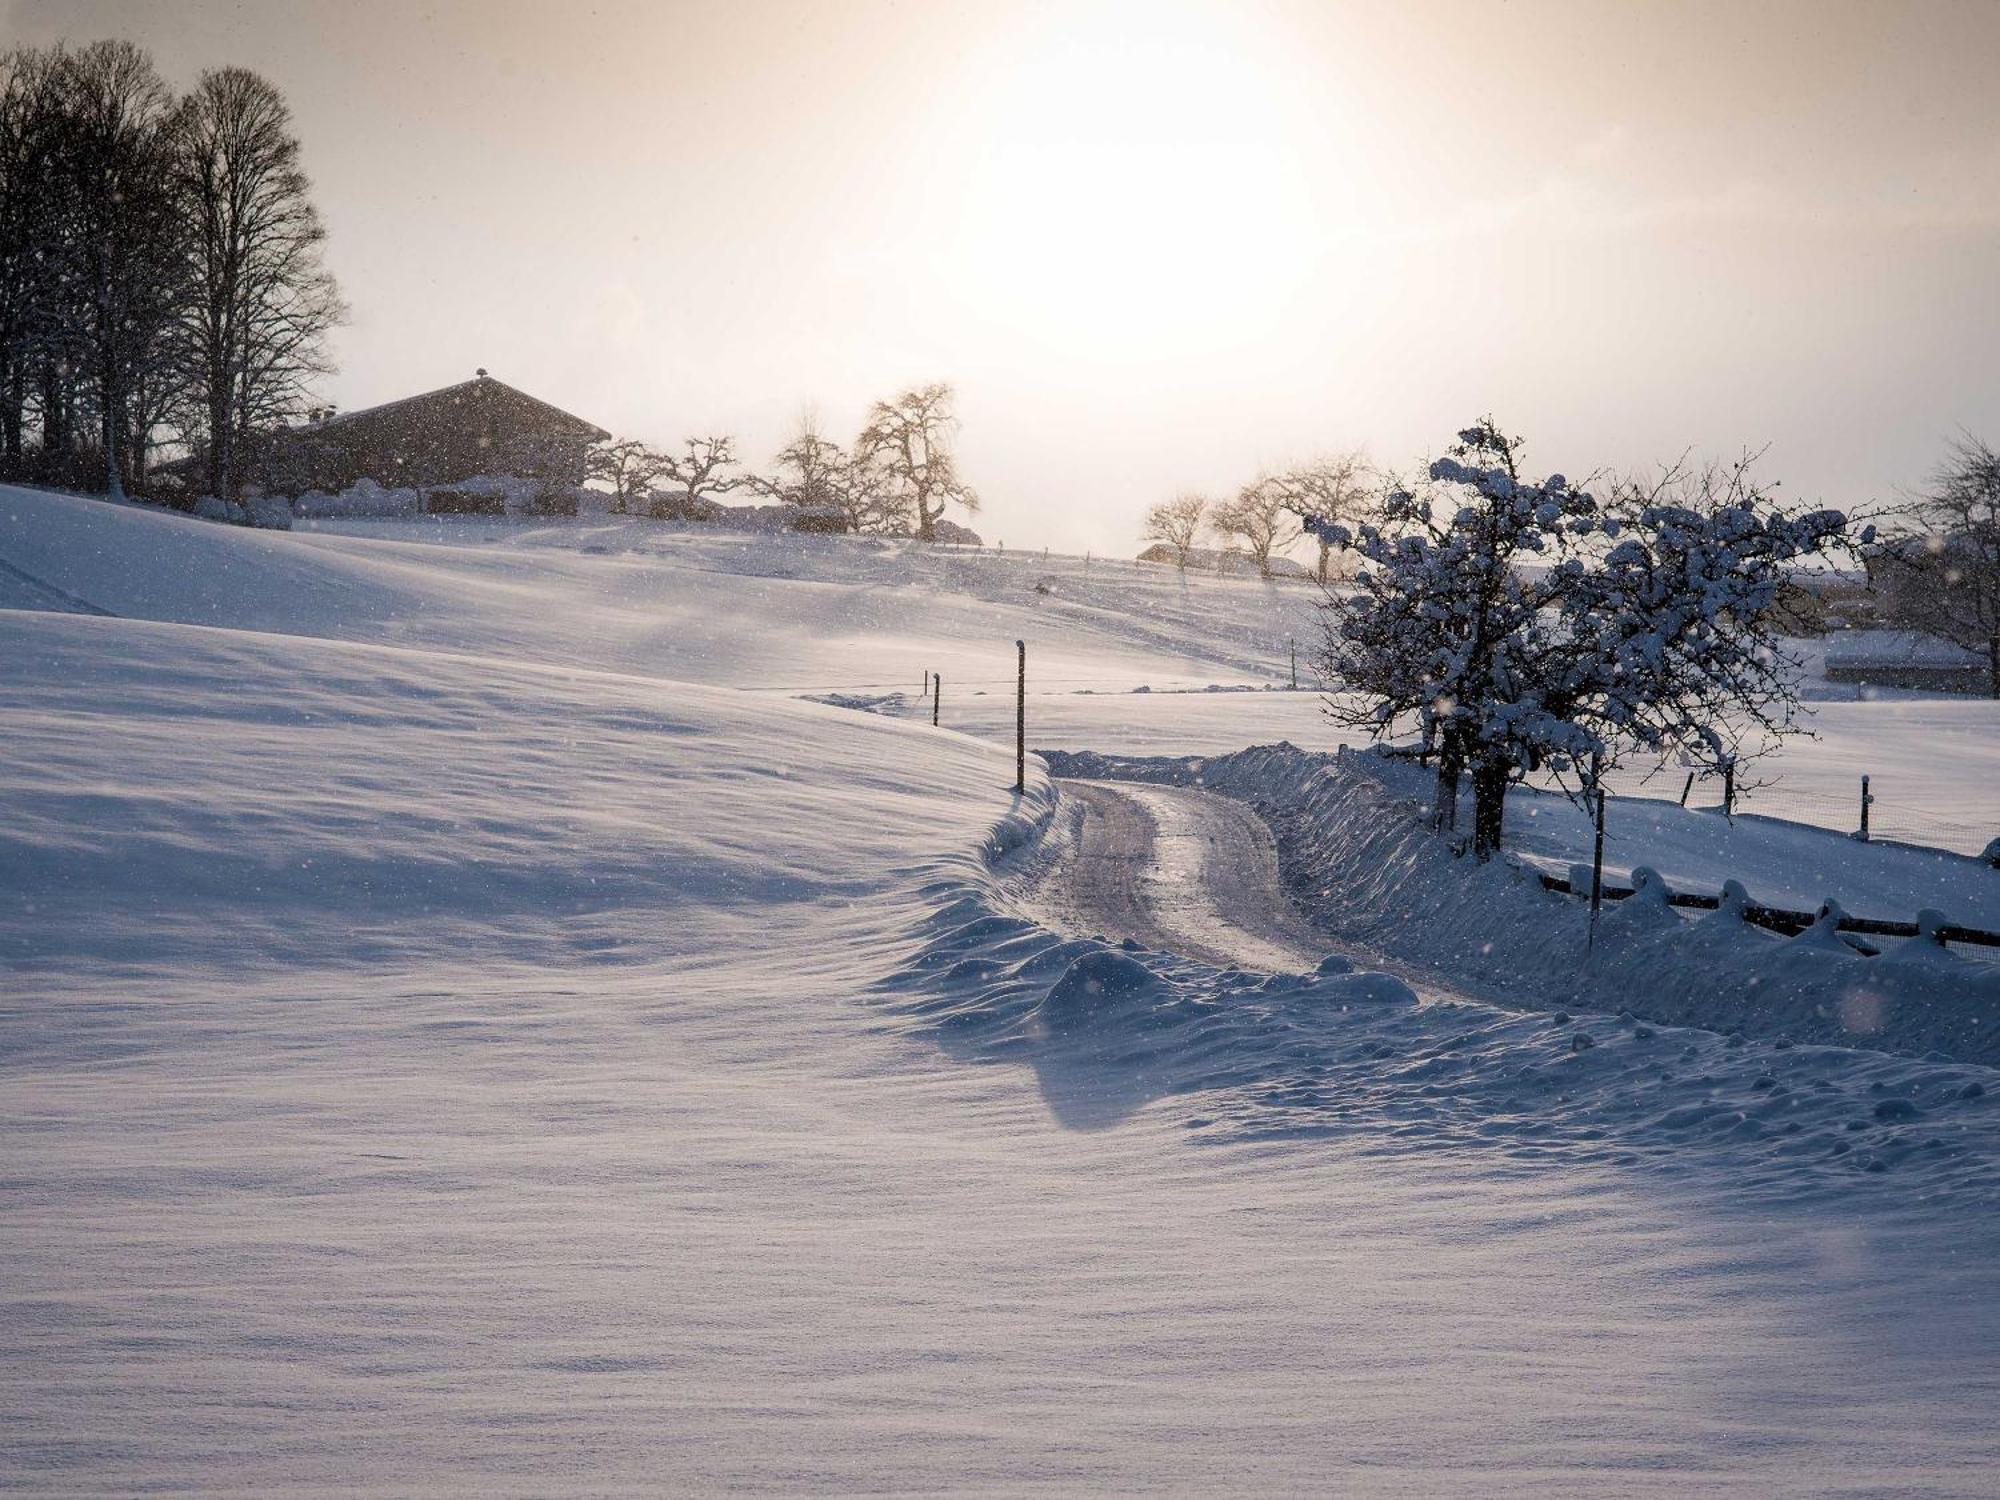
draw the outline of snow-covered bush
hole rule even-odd
[[[294,503],[294,514],[303,519],[329,519],[349,517],[401,517],[422,514],[422,495],[414,488],[385,488],[373,479],[363,477],[336,494],[312,490],[299,496]]]
[[[291,503],[282,497],[251,494],[240,501],[227,501],[211,495],[201,496],[194,504],[193,514],[200,518],[261,529],[288,530],[292,529],[293,515]]]

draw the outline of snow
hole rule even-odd
[[[1014,911],[1058,821],[1040,765],[1018,800],[1006,742],[803,700],[803,695],[913,693],[928,666],[973,727],[1008,684],[1016,636],[1084,730],[1225,735],[1225,714],[1312,713],[1310,694],[1163,691],[1275,681],[1285,634],[1310,632],[1311,590],[1204,579],[1186,592],[1158,570],[793,537],[704,536],[637,522],[352,522],[280,534],[8,489],[0,492],[0,954],[0,1128],[10,1144],[0,1227],[0,1475],[37,1493],[1292,1492],[1343,1490],[1465,1495],[1981,1492],[1995,1464],[1996,1267],[1989,1070],[1845,1048],[1775,1045],[1423,996],[1361,963],[1275,978],[1047,931]]]
[[[1949,641],[1907,630],[1847,630],[1829,636],[1824,657],[1829,668],[1849,670],[1922,666],[1983,667],[1982,657]]]

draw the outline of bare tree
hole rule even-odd
[[[737,467],[732,438],[726,434],[685,439],[682,455],[663,455],[659,476],[681,487],[678,494],[668,491],[655,492],[650,509],[653,518],[702,520],[714,502],[707,497],[728,492],[748,483],[749,475],[726,472]]]
[[[1888,597],[1892,618],[1898,623],[1956,644],[1985,658],[1990,696],[2000,700],[2000,454],[1985,442],[1966,433],[1953,441],[1926,488],[1896,513],[1915,533],[1882,540],[1867,556],[1870,572]]]
[[[68,221],[57,230],[56,249],[75,269],[75,320],[96,417],[107,492],[122,495],[128,470],[127,445],[133,388],[164,365],[184,274],[180,248],[182,228],[170,170],[168,119],[173,100],[146,53],[127,42],[101,42],[72,53],[57,52],[56,70],[61,82],[63,125],[58,174]]]
[[[750,481],[757,490],[791,509],[795,527],[857,533],[890,530],[896,508],[889,500],[883,475],[870,465],[860,463],[836,442],[824,436],[812,411],[803,414],[788,443],[774,456],[775,475]]]
[[[588,478],[604,481],[611,487],[613,498],[612,511],[617,514],[632,514],[634,502],[647,495],[657,481],[668,473],[673,459],[637,440],[621,439],[592,448],[585,457],[585,471]]]
[[[1359,521],[1368,505],[1370,489],[1376,477],[1363,451],[1357,449],[1301,463],[1262,478],[1258,484],[1276,495],[1284,509],[1304,522],[1314,522],[1322,526]],[[1328,581],[1330,555],[1333,549],[1322,532],[1314,532],[1318,543],[1317,578],[1322,585]]]
[[[31,395],[44,381],[54,355],[53,336],[62,324],[57,310],[64,266],[59,254],[59,223],[55,141],[59,120],[57,67],[54,54],[24,49],[0,56],[0,474],[15,478],[29,474],[26,429]]]
[[[884,504],[908,514],[914,520],[916,537],[924,541],[934,541],[936,525],[948,504],[955,503],[976,514],[980,498],[960,475],[952,445],[957,426],[953,408],[955,396],[950,384],[935,383],[906,391],[889,401],[874,404],[856,444],[856,462],[882,479]]]
[[[325,233],[304,175],[289,108],[277,88],[252,71],[233,67],[206,71],[177,111],[175,130],[180,180],[192,226],[191,259],[197,290],[188,314],[194,381],[202,407],[209,490],[230,498],[242,485],[241,446],[250,432],[288,419],[305,404],[308,382],[328,369],[324,339],[344,314],[334,282],[319,260]]]
[[[1235,498],[1213,507],[1209,524],[1221,538],[1239,544],[1265,579],[1271,577],[1271,558],[1300,534],[1287,508],[1285,494],[1268,476],[1243,487]]]
[[[1185,492],[1170,500],[1157,503],[1148,509],[1141,540],[1163,543],[1173,550],[1179,570],[1185,574],[1190,551],[1199,537],[1208,515],[1210,504],[1208,497],[1195,492]]]

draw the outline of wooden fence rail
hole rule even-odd
[[[1744,921],[1787,935],[1796,935],[1807,930],[1818,920],[1819,914],[1746,903],[1743,909]],[[1842,915],[1837,924],[1838,931],[1867,935],[1904,938],[1921,936],[1918,923]],[[1943,923],[1934,930],[1938,941],[2000,948],[2000,933]],[[1721,897],[1695,893],[1670,891],[1666,902],[1674,907],[1714,910],[1721,906]],[[1589,897],[1589,887],[1577,891],[1567,878],[1540,873],[1541,885],[1549,891]],[[1600,891],[1604,900],[1623,900],[1636,894],[1634,888],[1603,885]]]

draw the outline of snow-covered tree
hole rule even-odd
[[[1154,504],[1147,511],[1142,532],[1142,540],[1164,544],[1172,549],[1179,569],[1185,574],[1189,553],[1200,536],[1210,508],[1210,500],[1199,493],[1185,492],[1169,500]]]
[[[1870,571],[1888,596],[1892,620],[1956,644],[1985,658],[1990,696],[2000,700],[2000,454],[1984,441],[1967,434],[1955,440],[1927,486],[1897,516],[1908,531],[1884,541],[1868,555]]]
[[[907,517],[920,541],[932,541],[947,506],[956,503],[970,514],[979,511],[979,496],[960,473],[954,449],[957,421],[954,411],[955,393],[949,384],[935,383],[907,390],[891,400],[874,403],[855,446],[855,460],[880,479],[884,502]]]
[[[1436,825],[1454,827],[1460,776],[1470,773],[1474,799],[1473,851],[1485,858],[1501,846],[1506,790],[1524,771],[1615,764],[1622,753],[1683,750],[1715,766],[1740,753],[1746,736],[1792,733],[1795,669],[1778,651],[1767,618],[1787,568],[1842,542],[1847,522],[1837,511],[1788,514],[1748,482],[1746,462],[1727,472],[1719,487],[1690,487],[1684,470],[1670,467],[1652,485],[1619,487],[1605,503],[1558,473],[1533,481],[1519,471],[1520,440],[1502,434],[1489,418],[1464,431],[1418,486],[1391,485],[1378,519],[1359,525],[1307,523],[1330,544],[1360,554],[1356,599],[1330,605],[1320,670],[1342,694],[1328,701],[1336,721],[1382,733],[1413,718],[1437,753]]]

